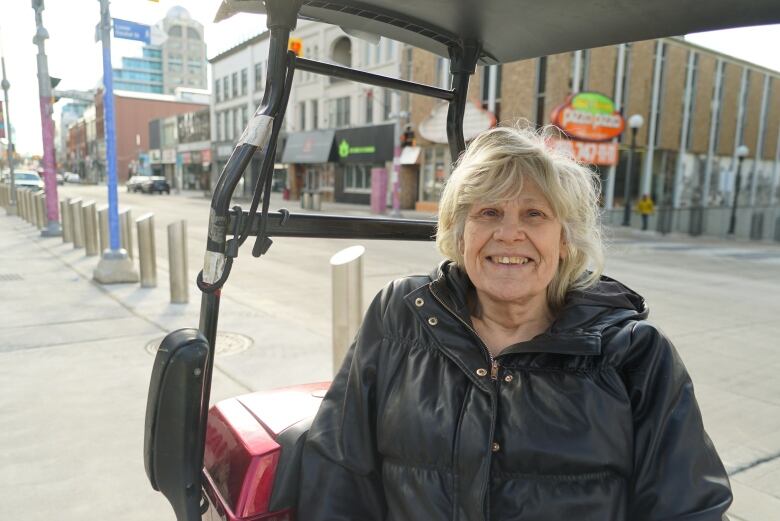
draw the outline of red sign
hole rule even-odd
[[[609,142],[602,142],[600,143],[561,139],[552,139],[551,144],[555,149],[573,158],[579,162],[603,166],[609,166],[617,164],[618,156],[618,148],[617,143]]]
[[[613,101],[608,97],[602,94],[593,92],[583,92],[568,96],[566,102],[554,109],[551,115],[551,121],[565,133],[575,139],[594,142],[608,141],[620,135],[625,127],[625,122],[621,114],[615,110]]]
[[[211,151],[210,149],[206,149],[202,151],[201,155],[201,159],[203,163],[210,163],[211,161]]]

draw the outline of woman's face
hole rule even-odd
[[[546,305],[546,289],[556,273],[560,260],[565,254],[562,226],[554,215],[550,204],[536,183],[525,178],[522,191],[517,199],[506,202],[478,202],[472,205],[467,216],[461,248],[464,259],[465,269],[476,289],[480,299],[488,298],[495,301],[522,303],[534,302]]]

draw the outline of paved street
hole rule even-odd
[[[90,281],[96,260],[58,239],[42,239],[34,228],[17,217],[0,216],[0,292],[3,296],[0,350],[0,415],[2,419],[0,463],[0,519],[80,520],[98,513],[104,519],[174,519],[164,499],[150,489],[143,472],[141,454],[144,406],[152,357],[144,347],[173,329],[198,325],[199,295],[193,284],[187,306],[168,303],[166,224],[178,219],[187,219],[190,280],[194,280],[202,261],[208,214],[208,201],[196,192],[168,196],[121,193],[120,207],[132,207],[134,216],[154,212],[157,238],[158,288],[144,290],[135,285],[98,286]],[[610,232],[607,272],[647,298],[653,319],[675,343],[692,375],[707,429],[731,475],[736,500],[730,516],[737,521],[768,521],[780,512],[780,294],[780,243],[724,242],[614,230]],[[268,255],[258,260],[250,256],[251,242],[242,250],[223,294],[220,330],[235,335],[216,362],[213,399],[220,399],[238,393],[330,378],[330,256],[352,242],[331,240],[276,239]],[[365,260],[364,305],[390,279],[407,274],[429,272],[440,258],[432,243],[398,243],[369,240]],[[105,201],[105,187],[66,185],[59,195]],[[357,206],[324,204],[324,212],[365,213]],[[283,206],[298,212],[297,202],[273,201],[272,208]]]

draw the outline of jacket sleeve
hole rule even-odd
[[[622,368],[632,407],[634,430],[634,463],[629,502],[629,519],[636,521],[727,521],[725,514],[732,500],[728,477],[712,443],[704,430],[701,416],[689,375],[672,344],[661,332],[647,322],[639,322],[634,325],[628,359]]]
[[[328,520],[333,521],[359,520],[364,521],[385,519],[386,507],[381,480],[381,462],[376,446],[376,380],[378,360],[383,342],[381,293],[370,306],[359,331],[312,424],[303,451],[301,485],[297,519],[304,521]]]

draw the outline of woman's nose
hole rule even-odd
[[[521,219],[509,217],[504,217],[498,224],[496,229],[494,232],[494,239],[502,241],[511,241],[524,240],[527,238],[525,228]]]

